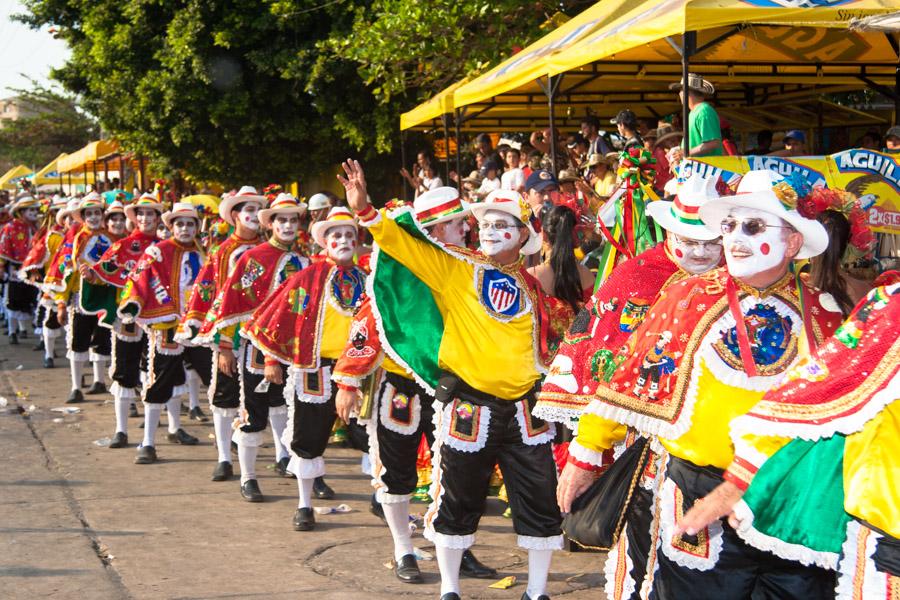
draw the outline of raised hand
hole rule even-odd
[[[359,162],[350,158],[341,165],[347,177],[338,174],[337,177],[345,189],[349,207],[355,212],[360,212],[365,210],[368,205],[368,201],[365,178],[363,170]]]

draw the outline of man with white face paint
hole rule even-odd
[[[112,240],[104,228],[103,217],[104,202],[97,192],[91,192],[82,199],[77,209],[72,212],[72,218],[81,225],[73,240],[70,254],[61,266],[63,278],[60,284],[51,287],[57,307],[57,317],[60,323],[69,323],[68,336],[68,354],[72,383],[72,387],[67,403],[83,402],[84,398],[80,388],[84,363],[90,360],[93,366],[93,383],[87,394],[106,393],[105,371],[110,359],[111,347],[110,330],[99,325],[100,315],[110,290],[106,284],[99,281],[92,281],[92,267],[112,245]]]
[[[47,306],[48,315],[44,323],[43,333],[45,344],[44,368],[53,368],[55,355],[53,348],[55,339],[65,332],[64,324],[58,320],[55,296],[57,292],[65,288],[64,272],[71,259],[72,246],[75,236],[81,231],[81,224],[75,221],[72,214],[81,202],[78,198],[67,199],[66,206],[58,211],[56,218],[57,230],[48,233],[47,244],[48,253],[47,266],[43,279],[40,283],[41,302]]]
[[[187,347],[175,341],[174,334],[187,306],[187,300],[201,268],[203,254],[196,239],[199,231],[199,214],[192,204],[177,202],[161,219],[173,233],[172,237],[147,248],[127,282],[118,312],[119,318],[125,323],[135,322],[146,331],[149,347],[148,373],[141,395],[144,406],[144,437],[135,457],[135,464],[151,464],[157,461],[155,437],[163,406],[168,410],[168,440],[172,443],[195,446],[199,441],[180,427],[181,398],[187,391],[185,364],[189,363],[208,386],[210,382],[211,356],[206,348]]]
[[[37,303],[37,290],[23,281],[19,274],[19,270],[27,256],[37,227],[39,201],[30,196],[22,196],[11,207],[12,220],[5,224],[0,231],[0,271],[7,282],[4,301],[7,315],[7,331],[11,344],[18,344],[19,333],[25,334],[25,324],[32,319]]]
[[[628,341],[622,364],[596,390],[596,398],[586,407],[570,450],[576,460],[568,463],[560,477],[558,492],[560,509],[570,511],[572,500],[589,488],[603,453],[624,437],[629,425],[645,436],[654,436],[668,456],[653,482],[656,502],[652,522],[658,525],[658,543],[652,546],[647,572],[655,572],[648,590],[662,600],[699,597],[740,599],[762,595],[781,598],[828,598],[834,591],[833,575],[820,568],[790,561],[749,546],[727,522],[718,520],[699,531],[681,531],[681,514],[725,480],[742,486],[756,468],[751,464],[733,465],[734,447],[729,435],[729,423],[752,408],[767,390],[779,383],[797,357],[802,335],[811,348],[834,331],[841,319],[840,312],[831,312],[821,304],[818,292],[795,279],[789,269],[792,260],[813,257],[826,249],[829,239],[821,224],[796,212],[797,193],[775,173],[755,170],[744,176],[735,194],[702,204],[697,212],[712,235],[722,233],[727,267],[686,279],[667,288]],[[627,511],[626,522],[633,522],[635,510]]]
[[[409,527],[409,502],[418,482],[417,464],[419,443],[424,435],[430,448],[434,441],[434,391],[417,382],[404,367],[392,358],[393,350],[379,339],[374,307],[378,298],[367,296],[351,324],[350,338],[334,368],[332,379],[339,388],[336,401],[338,415],[348,423],[352,414],[359,411],[361,381],[368,376],[378,377],[379,381],[367,427],[373,464],[373,485],[376,490],[373,500],[373,511],[386,521],[394,541],[394,573],[397,578],[406,583],[421,583],[422,577],[414,554]],[[413,205],[416,222],[439,244],[454,247],[464,247],[470,211],[468,204],[462,201],[457,190],[451,187],[440,187],[419,195]],[[467,550],[462,563],[462,574],[477,577],[494,577],[497,571],[482,564]],[[394,309],[403,313],[401,317],[411,327],[415,327],[417,318],[422,316],[424,298],[419,298],[418,311],[410,312],[389,303],[378,303],[378,313],[381,319]],[[406,218],[409,208],[400,208],[390,218]],[[431,295],[431,291],[420,282],[422,293]],[[441,299],[434,296],[434,303],[439,304]]]
[[[326,258],[294,274],[259,306],[240,333],[264,354],[264,377],[271,384],[285,384],[285,396],[289,398],[288,417],[289,426],[284,438],[290,434],[290,458],[287,469],[297,477],[299,500],[293,523],[294,530],[306,531],[314,528],[315,520],[311,502],[312,496],[334,495],[321,478],[325,475],[324,453],[335,419],[335,396],[338,386],[332,386],[330,378],[334,361],[341,355],[349,333],[353,312],[362,297],[366,273],[353,263],[357,244],[357,225],[349,210],[335,206],[326,219],[314,224],[312,232],[317,244],[325,249]],[[285,382],[283,365],[287,366],[288,374]]]
[[[93,277],[117,289],[117,304],[121,306],[127,281],[147,248],[157,242],[156,232],[163,206],[153,194],[145,193],[135,202],[123,208],[123,216],[136,225],[132,233],[115,242],[92,268]],[[130,407],[140,398],[140,367],[141,357],[147,343],[144,331],[133,322],[125,324],[118,317],[113,325],[111,378],[113,382],[110,391],[113,396],[116,422],[116,430],[109,447],[114,449],[128,446],[127,425]],[[112,226],[114,219],[107,217],[108,226]]]
[[[617,266],[576,318],[561,344],[538,398],[535,415],[565,425],[574,430],[583,410],[594,398],[594,389],[613,375],[616,366],[624,360],[621,350],[628,338],[643,320],[649,308],[668,287],[693,275],[698,275],[718,267],[722,260],[721,237],[706,228],[698,215],[699,206],[717,199],[716,185],[718,178],[708,179],[695,175],[682,184],[674,201],[651,202],[647,211],[666,232],[665,241]],[[650,530],[653,476],[647,474],[633,493],[634,516],[626,526],[616,546],[607,558],[606,572],[615,574],[607,580],[606,592],[610,600],[619,600],[639,595],[642,582],[647,575],[646,567],[651,543]],[[579,447],[573,446],[568,460],[578,463]],[[657,465],[664,460],[664,453],[651,456],[650,463]],[[633,435],[617,448],[620,452],[635,439]],[[620,585],[621,581],[633,581],[634,585]],[[647,469],[646,474],[656,473],[654,469]],[[636,522],[638,516],[645,518],[640,523]],[[620,559],[627,551],[627,560]]]
[[[434,490],[439,490],[425,517],[425,537],[435,543],[444,600],[460,599],[459,574],[463,552],[473,544],[493,468],[498,462],[506,484],[519,546],[529,551],[528,585],[523,599],[544,600],[552,552],[562,547],[561,519],[552,490],[556,475],[551,448],[555,427],[532,416],[536,387],[549,362],[549,353],[543,351],[548,332],[538,316],[543,300],[539,282],[527,273],[522,258],[540,251],[541,239],[531,224],[532,211],[520,194],[510,190],[497,190],[471,209],[479,223],[480,253],[458,248],[439,249],[416,237],[374,209],[367,201],[365,176],[357,160],[342,164],[346,177],[341,177],[350,205],[373,236],[380,251],[405,266],[443,300],[445,317],[437,357],[443,373],[436,385],[436,399],[441,402],[434,465]]]
[[[259,211],[259,220],[263,227],[271,229],[272,234],[268,241],[244,253],[223,285],[195,340],[198,344],[210,344],[216,335],[238,341],[237,353],[240,391],[239,427],[234,433],[241,470],[241,496],[249,502],[262,502],[263,496],[258,485],[256,470],[256,458],[267,423],[271,423],[276,455],[276,469],[284,476],[288,476],[288,450],[282,440],[288,418],[283,385],[263,383],[264,357],[262,353],[237,334],[259,305],[293,274],[308,266],[309,261],[297,252],[295,243],[300,229],[300,221],[306,210],[306,205],[289,194],[281,193],[274,199],[269,207]]]
[[[234,227],[234,232],[211,253],[198,276],[185,314],[176,334],[176,341],[189,345],[201,327],[226,279],[233,271],[241,255],[260,243],[258,211],[267,204],[267,198],[259,193],[251,186],[243,186],[236,194],[225,197],[219,206],[219,216],[229,225]],[[218,458],[212,477],[212,481],[227,481],[233,476],[231,448],[233,430],[232,425],[240,403],[240,396],[236,357],[234,351],[236,340],[217,333],[209,346],[213,352],[212,362],[214,371],[209,397],[212,408]]]

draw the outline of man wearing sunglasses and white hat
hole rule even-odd
[[[562,547],[561,519],[552,490],[556,473],[550,444],[556,429],[531,415],[536,389],[550,356],[540,350],[546,337],[543,320],[536,316],[542,302],[540,284],[525,271],[522,258],[540,251],[542,240],[531,224],[532,210],[517,191],[497,190],[471,209],[478,220],[481,252],[437,248],[405,231],[400,225],[378,212],[368,203],[364,173],[357,160],[342,164],[346,177],[341,177],[349,203],[372,235],[381,252],[389,254],[441,297],[446,309],[438,361],[444,372],[436,389],[436,398],[441,404],[433,489],[440,490],[426,514],[425,536],[434,542],[441,575],[442,600],[460,599],[459,574],[463,553],[474,541],[492,471],[499,462],[507,488],[519,545],[529,551],[529,574],[525,600],[543,600],[553,551]]]
[[[281,441],[288,419],[282,385],[263,385],[264,392],[258,388],[263,381],[264,355],[237,334],[259,305],[263,302],[285,281],[296,272],[308,266],[309,260],[297,253],[295,244],[300,229],[301,217],[306,213],[307,205],[290,194],[280,193],[272,202],[270,206],[259,211],[261,226],[273,232],[269,240],[242,254],[231,273],[226,279],[195,340],[199,344],[212,344],[216,336],[238,341],[237,351],[240,393],[239,428],[235,433],[241,472],[241,496],[249,502],[262,502],[263,496],[258,485],[255,466],[258,451],[267,423],[271,422],[276,452],[276,469],[283,475],[287,473],[288,451]],[[222,469],[229,469],[229,463],[218,465]]]
[[[404,362],[389,344],[383,344],[379,336],[375,310],[378,297],[367,296],[351,325],[350,338],[334,369],[332,377],[339,387],[336,403],[338,415],[348,422],[352,411],[359,411],[361,380],[374,374],[379,378],[368,428],[376,492],[373,498],[373,511],[382,515],[390,530],[394,543],[394,572],[396,577],[405,583],[422,583],[422,577],[414,554],[409,527],[409,503],[418,481],[417,469],[418,447],[424,434],[430,448],[434,440],[434,391],[417,382],[403,366]],[[457,248],[464,247],[471,208],[461,200],[458,190],[451,187],[440,187],[417,196],[413,205],[415,220],[439,244]],[[481,578],[494,577],[497,571],[482,564],[467,550],[462,559],[462,574]],[[420,310],[414,314],[388,302],[377,307],[378,317],[383,319],[386,311],[405,312],[393,315],[411,324],[422,311],[423,302],[417,303]],[[408,210],[402,208],[391,216],[398,217]]]
[[[267,205],[267,198],[251,186],[244,186],[235,194],[226,196],[219,206],[219,214],[223,221],[234,228],[233,233],[210,254],[195,282],[187,309],[179,325],[175,340],[184,344],[190,344],[202,325],[226,279],[232,272],[240,256],[260,243],[258,212]],[[213,351],[212,367],[214,372],[209,394],[213,417],[218,458],[212,477],[212,481],[227,481],[233,474],[231,448],[233,430],[232,425],[240,403],[240,397],[237,364],[234,348],[236,340],[217,334],[214,341],[210,346]]]
[[[680,532],[680,515],[726,479],[741,485],[752,476],[754,465],[733,466],[734,448],[729,435],[729,422],[754,407],[765,391],[779,383],[798,356],[802,336],[811,347],[832,333],[841,321],[840,313],[830,312],[819,302],[819,293],[796,279],[789,270],[792,260],[812,257],[824,251],[829,241],[823,225],[796,212],[797,193],[771,171],[754,171],[744,176],[735,195],[708,202],[699,208],[700,217],[712,233],[722,233],[726,266],[669,286],[627,342],[626,358],[607,382],[602,383],[582,416],[572,451],[577,460],[566,465],[558,486],[560,509],[570,511],[572,500],[586,490],[593,480],[592,468],[601,465],[601,454],[624,436],[628,425],[648,436],[656,436],[669,457],[657,476],[658,551],[649,557],[656,565],[651,590],[662,600],[686,598],[748,598],[764,592],[769,597],[828,598],[833,590],[833,576],[823,569],[789,561],[747,546],[726,521],[716,521],[700,531]]]

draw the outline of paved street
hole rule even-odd
[[[0,408],[0,453],[4,464],[0,480],[0,582],[3,598],[153,599],[276,598],[356,599],[361,598],[437,598],[439,577],[435,561],[421,562],[427,584],[415,586],[398,583],[385,565],[391,558],[391,537],[385,525],[367,511],[371,488],[359,468],[360,453],[334,446],[327,451],[328,480],[339,496],[328,505],[349,504],[353,512],[320,517],[316,532],[295,533],[289,524],[296,505],[296,482],[280,478],[264,465],[274,457],[271,442],[261,450],[258,472],[266,503],[249,505],[240,498],[237,481],[218,483],[209,481],[215,458],[211,424],[189,423],[185,428],[202,441],[198,447],[182,447],[165,442],[165,425],[160,428],[157,447],[161,462],[147,466],[133,465],[134,447],[115,451],[94,443],[115,433],[111,396],[89,396],[76,415],[52,411],[63,406],[69,387],[68,365],[62,357],[53,371],[40,368],[41,353],[32,351],[34,336],[14,347],[0,334],[0,394],[9,404]],[[510,521],[501,518],[502,504],[491,499],[489,516],[484,520],[474,552],[487,563],[520,580],[509,591],[486,588],[491,581],[462,579],[464,598],[521,598],[528,556],[515,547]],[[553,598],[603,599],[599,554],[557,553],[549,587]],[[129,421],[132,444],[140,440],[139,419]],[[433,553],[431,544],[417,534],[416,547]],[[416,504],[413,510],[424,513],[425,505]],[[56,350],[63,357],[62,340]]]

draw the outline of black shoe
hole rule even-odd
[[[169,433],[167,436],[168,442],[185,445],[198,445],[199,439],[189,434],[180,428],[174,433]]]
[[[316,499],[333,499],[335,495],[334,490],[325,482],[323,477],[320,476],[314,479],[313,492]]]
[[[480,562],[469,550],[465,550],[462,556],[460,567],[460,574],[467,577],[483,579],[489,578],[493,578],[497,576],[497,570],[489,567]]]
[[[209,419],[203,412],[199,406],[190,409],[189,415],[190,419],[201,422],[207,422]]]
[[[251,479],[241,485],[240,491],[242,496],[246,501],[254,503],[263,502],[264,498],[255,479]]]
[[[312,508],[298,508],[294,515],[292,523],[295,531],[309,531],[315,528],[315,516]]]
[[[543,594],[533,599],[529,596],[527,592],[524,592],[522,596],[521,600],[550,600],[549,596],[545,594]]]
[[[19,343],[19,339],[17,333],[13,332],[10,336],[9,334],[9,344],[12,345],[18,345]]]
[[[141,446],[138,451],[134,461],[135,464],[151,464],[157,462],[157,455],[154,446]]]
[[[67,404],[79,403],[84,402],[84,396],[81,390],[75,389],[77,390],[72,390],[66,401]]]
[[[94,395],[107,393],[107,388],[105,383],[98,381],[94,381],[90,387],[85,394]]]
[[[43,367],[47,369],[54,368],[55,366],[53,358],[49,357],[44,357],[43,362]]]
[[[422,583],[422,576],[415,557],[413,554],[406,554],[399,561],[395,561],[394,566],[394,574],[399,580],[405,583]]]
[[[127,447],[128,443],[128,438],[126,433],[122,432],[117,432],[109,445],[109,448],[122,448]]]
[[[33,349],[33,351],[42,351],[46,348],[45,347],[43,339],[40,339]]]
[[[285,457],[275,463],[274,468],[275,472],[282,477],[287,478],[295,479],[296,477],[293,473],[288,470],[288,466],[290,461],[289,457]]]
[[[136,418],[140,416],[137,409],[136,404],[132,403],[129,407],[129,417],[132,418]]]
[[[214,470],[212,477],[212,481],[229,481],[233,476],[233,467],[231,462],[222,461],[218,463]]]
[[[380,519],[386,524],[387,523],[383,508],[377,499],[377,494],[373,493],[371,497],[370,506],[370,512],[374,515]]]
[[[461,600],[460,595],[454,592],[450,592],[443,594],[440,598],[440,600]]]

